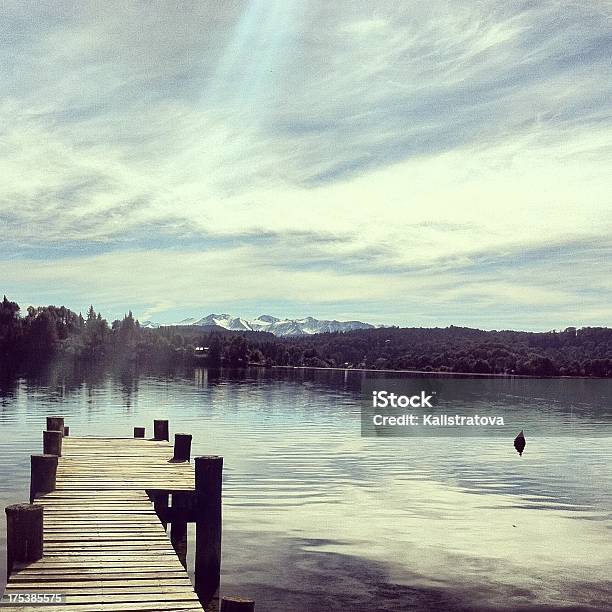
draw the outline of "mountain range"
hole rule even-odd
[[[320,320],[309,316],[304,318],[296,319],[282,319],[269,315],[263,315],[251,320],[228,314],[210,314],[202,318],[190,317],[170,325],[173,326],[191,326],[208,327],[215,326],[234,331],[262,331],[271,333],[277,336],[294,336],[309,335],[327,332],[342,332],[357,329],[365,329],[374,328],[374,325],[357,321]],[[161,325],[150,321],[145,321],[140,324],[144,327],[157,328]]]

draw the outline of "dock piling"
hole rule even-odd
[[[59,431],[63,433],[64,429],[64,417],[47,417],[46,422],[47,420],[47,424],[46,431]]]
[[[255,603],[253,600],[236,597],[232,597],[224,596],[221,601],[220,612],[254,612],[255,608]]]
[[[217,456],[204,456],[195,458],[195,483],[196,529],[195,574],[195,590],[204,607],[210,602],[218,589],[220,582],[221,552],[222,522],[222,479],[223,457]]]
[[[58,460],[58,455],[43,454],[41,455],[31,455],[31,476],[30,499],[31,504],[37,495],[43,493],[48,493],[54,491],[56,487],[56,483]]]
[[[174,549],[183,567],[187,568],[187,521],[182,518],[177,519],[173,519],[171,525],[171,531],[170,538]],[[189,506],[190,493],[184,493],[176,492],[172,494],[172,510],[186,510]]]
[[[177,462],[185,461],[190,462],[192,435],[190,434],[178,433],[175,436],[174,452],[173,461]]]
[[[52,455],[61,456],[62,452],[62,445],[63,433],[59,431],[43,431],[43,453],[47,455]]]
[[[152,493],[153,497],[153,502],[155,511],[160,519],[160,521],[165,529],[167,529],[167,520],[163,517],[166,517],[168,510],[169,493],[161,491],[156,491]]]
[[[43,506],[30,504],[17,504],[5,507],[7,526],[7,579],[10,577],[14,563],[29,563],[40,560],[43,555]]]
[[[169,424],[168,420],[154,420],[154,440],[161,441],[169,441]]]

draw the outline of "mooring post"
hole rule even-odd
[[[43,431],[43,453],[47,455],[52,455],[61,456],[62,452],[62,445],[63,433],[59,431]]]
[[[47,424],[46,431],[59,431],[63,433],[64,429],[64,417],[47,417],[46,422],[47,420]]]
[[[153,500],[155,513],[157,513],[165,530],[167,527],[167,521],[161,518],[167,516],[169,495],[168,493],[159,491],[155,491]]]
[[[58,460],[58,455],[41,454],[43,455],[31,455],[31,476],[30,499],[31,504],[38,494],[51,492],[55,490],[56,486],[56,480]]]
[[[218,589],[220,582],[222,525],[222,479],[223,457],[217,456],[204,456],[195,458],[195,483],[196,529],[195,576],[195,590],[202,604],[206,606],[211,600]]]
[[[178,462],[189,462],[190,460],[192,438],[192,434],[177,433],[175,436],[174,452],[173,461]]]
[[[169,441],[169,424],[168,420],[154,420],[154,440],[160,441],[162,440]]]
[[[174,549],[183,567],[187,568],[187,521],[182,518],[172,520],[171,527],[171,533],[170,538]],[[172,509],[179,511],[175,514],[180,515],[181,511],[185,512],[189,506],[189,499],[190,493],[173,492],[172,495]]]
[[[145,427],[134,427],[134,438],[144,438],[145,436]]]
[[[230,597],[224,596],[221,601],[220,612],[254,612],[255,608],[255,603],[253,600],[236,597]]]
[[[7,526],[7,579],[9,578],[15,563],[30,563],[41,559],[43,555],[43,505],[17,504],[5,507]]]
[[[70,433],[70,429],[69,426],[64,426],[63,432],[63,436],[65,437],[69,437]]]

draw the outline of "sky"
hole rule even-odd
[[[612,324],[612,1],[353,1],[257,0],[220,2],[4,0],[0,14],[0,291],[21,305],[63,304],[79,312],[92,304],[111,320],[131,309],[139,319],[168,323],[192,316],[224,312],[244,316],[316,317],[408,326],[464,325],[489,329],[547,330],[575,326]]]

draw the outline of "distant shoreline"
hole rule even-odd
[[[462,377],[495,378],[516,378],[521,379],[525,378],[534,379],[582,379],[587,380],[598,379],[605,380],[610,377],[556,375],[548,376],[521,374],[516,374],[457,372],[446,372],[403,369],[399,370],[395,369],[350,368],[330,367],[305,366],[271,365],[272,369],[304,370],[339,371],[370,372],[418,374],[422,375],[431,376]],[[248,367],[260,367],[268,369],[268,367],[260,364],[252,363]]]
[[[164,367],[201,361],[213,367],[224,365],[235,367],[253,366],[328,369],[336,371],[393,372],[407,376],[490,378],[534,377],[539,378],[612,378],[612,328],[568,328],[564,331],[539,334],[523,332],[490,332],[468,328],[378,328],[290,337],[258,332],[224,332],[196,330],[187,327],[151,329],[139,327],[131,312],[110,324],[91,306],[84,317],[63,307],[49,306],[28,309],[28,316],[20,316],[20,305],[5,298],[0,305],[0,362],[13,369],[28,368],[64,355],[85,362],[110,361]]]

